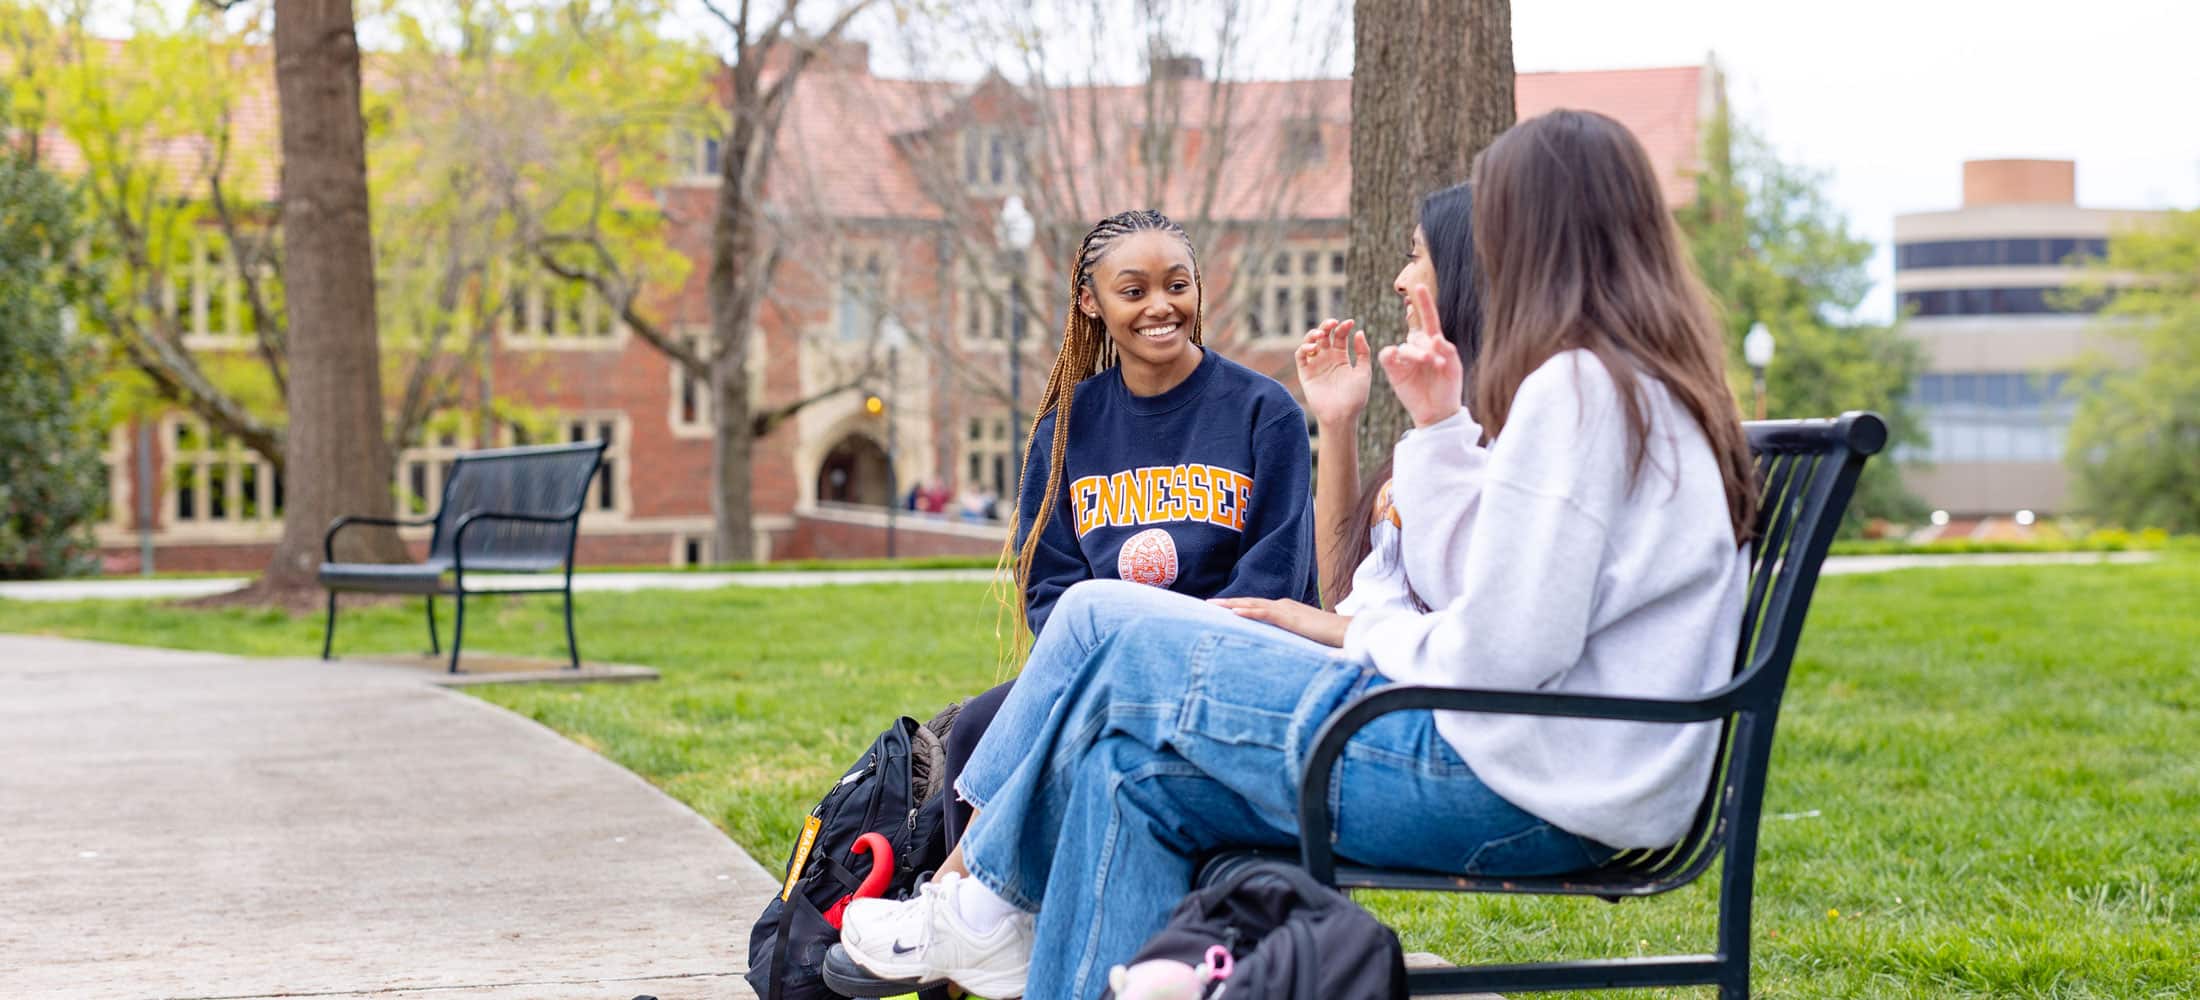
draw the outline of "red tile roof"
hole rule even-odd
[[[1186,81],[1177,103],[1172,170],[1163,178],[1140,163],[1138,133],[1149,95],[1146,85],[1062,88],[1049,93],[1050,114],[1022,109],[1049,138],[1034,155],[1046,163],[1081,164],[1081,169],[1057,172],[1036,198],[1052,200],[1060,215],[1082,218],[1151,203],[1185,217],[1202,215],[1194,201],[1212,191],[1215,218],[1332,220],[1344,217],[1349,202],[1350,83],[1348,79],[1243,82],[1228,87],[1227,123],[1221,91],[1206,81]],[[1015,89],[997,79],[971,85],[880,78],[850,67],[820,63],[798,82],[784,121],[769,197],[789,214],[846,219],[938,220],[942,198],[926,196],[926,185],[960,178],[959,123],[1017,111]],[[1516,81],[1516,104],[1522,118],[1564,107],[1601,111],[1623,122],[1644,144],[1675,205],[1692,196],[1706,89],[1705,66],[1629,70],[1521,74]],[[232,189],[272,201],[278,194],[278,111],[265,49],[243,49],[238,56],[258,63],[235,104],[230,128],[244,170],[231,178]],[[211,145],[204,135],[172,134],[151,139],[139,154],[157,162],[175,189],[200,186]],[[1319,131],[1320,155],[1294,171],[1285,153],[1292,126]],[[73,173],[85,167],[81,152],[50,130],[45,139],[57,168]],[[1229,143],[1211,186],[1207,181],[1212,143]],[[100,58],[114,60],[123,43],[106,40]]]
[[[1350,200],[1350,83],[1347,79],[1240,83],[1228,88],[1228,121],[1223,121],[1224,99],[1209,82],[1185,83],[1176,111],[1174,165],[1165,177],[1141,163],[1139,133],[1149,94],[1146,86],[1064,88],[1048,93],[1049,113],[1022,109],[1045,142],[1029,154],[1044,164],[1080,164],[1079,171],[1055,171],[1040,193],[1072,217],[1096,216],[1132,205],[1155,204],[1176,215],[1199,216],[1194,200],[1213,192],[1213,217],[1238,220],[1343,218]],[[959,122],[1018,113],[1000,106],[1013,89],[995,80],[970,88],[836,72],[807,74],[798,84],[781,140],[774,199],[836,218],[939,218],[938,199],[925,197],[925,160],[897,145],[892,136],[942,135],[951,139]],[[1695,66],[1638,70],[1520,74],[1515,102],[1523,118],[1564,107],[1599,111],[1620,120],[1641,139],[1674,205],[1693,196],[1707,69]],[[1297,170],[1289,168],[1286,147],[1292,125],[1319,131],[1320,156]],[[1211,186],[1206,179],[1212,142],[1229,142]],[[950,147],[944,168],[959,169],[959,147]]]

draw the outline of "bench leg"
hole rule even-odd
[[[568,640],[570,661],[570,669],[579,670],[580,666],[574,628],[572,591],[569,582],[564,592],[564,614],[565,628]]]
[[[324,633],[324,645],[321,657],[324,661],[331,659],[332,646],[337,610],[337,592],[331,588],[327,595],[327,614]]]
[[[454,628],[453,648],[450,655],[448,672],[454,674],[459,672],[458,666],[462,642],[464,615],[464,590],[459,590],[454,595],[456,610]]]
[[[431,642],[431,655],[439,654],[440,650],[435,611],[435,595],[431,593],[425,597],[427,629]]]

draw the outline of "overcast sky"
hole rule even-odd
[[[2079,202],[2093,208],[2200,208],[2200,0],[1843,0],[1837,3],[1760,0],[1514,0],[1515,65],[1522,71],[1603,69],[1691,63],[1715,52],[1738,114],[1765,132],[1785,158],[1829,171],[1832,195],[1857,231],[1882,247],[1874,272],[1879,284],[1866,313],[1883,318],[1892,312],[1890,238],[1895,213],[1955,208],[1961,201],[1961,161],[1992,156],[2076,159]]]

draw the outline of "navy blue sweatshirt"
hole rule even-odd
[[[1042,629],[1063,590],[1094,577],[1141,581],[1200,598],[1241,596],[1294,599],[1318,605],[1311,495],[1311,457],[1303,410],[1278,382],[1206,350],[1198,367],[1179,385],[1157,396],[1137,397],[1128,391],[1117,368],[1097,374],[1075,386],[1063,482],[1027,575],[1027,617],[1034,635]],[[1046,489],[1056,415],[1041,419],[1031,444],[1020,499],[1017,545],[1020,553]]]

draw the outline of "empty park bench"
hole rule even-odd
[[[1749,931],[1760,812],[1778,710],[1816,578],[1866,460],[1886,444],[1887,428],[1874,413],[1851,413],[1834,420],[1756,422],[1746,425],[1763,492],[1733,681],[1697,699],[1667,700],[1401,685],[1380,687],[1339,708],[1319,730],[1300,785],[1300,863],[1317,879],[1340,888],[1598,896],[1611,900],[1664,893],[1695,881],[1724,853],[1715,954],[1416,969],[1408,973],[1412,994],[1716,985],[1723,1000],[1746,998],[1750,976]],[[1439,710],[1684,724],[1717,720],[1723,733],[1711,784],[1688,833],[1674,848],[1627,851],[1597,870],[1552,877],[1487,877],[1342,865],[1333,854],[1329,784],[1348,737],[1380,715],[1406,710]],[[1246,864],[1278,855],[1242,850],[1213,856],[1201,870],[1200,884],[1213,885]]]
[[[319,581],[329,592],[323,660],[331,657],[339,591],[425,596],[431,653],[440,653],[435,617],[435,596],[452,595],[458,607],[448,670],[458,672],[467,593],[563,593],[564,621],[572,669],[580,667],[572,615],[573,555],[578,523],[605,445],[601,440],[575,444],[487,450],[457,455],[447,475],[439,508],[430,518],[402,519],[346,515],[335,520],[326,533]],[[340,531],[355,524],[394,527],[434,525],[427,558],[418,563],[348,563],[335,561],[334,545]],[[556,586],[468,588],[468,574],[543,574],[552,570],[563,570]]]

